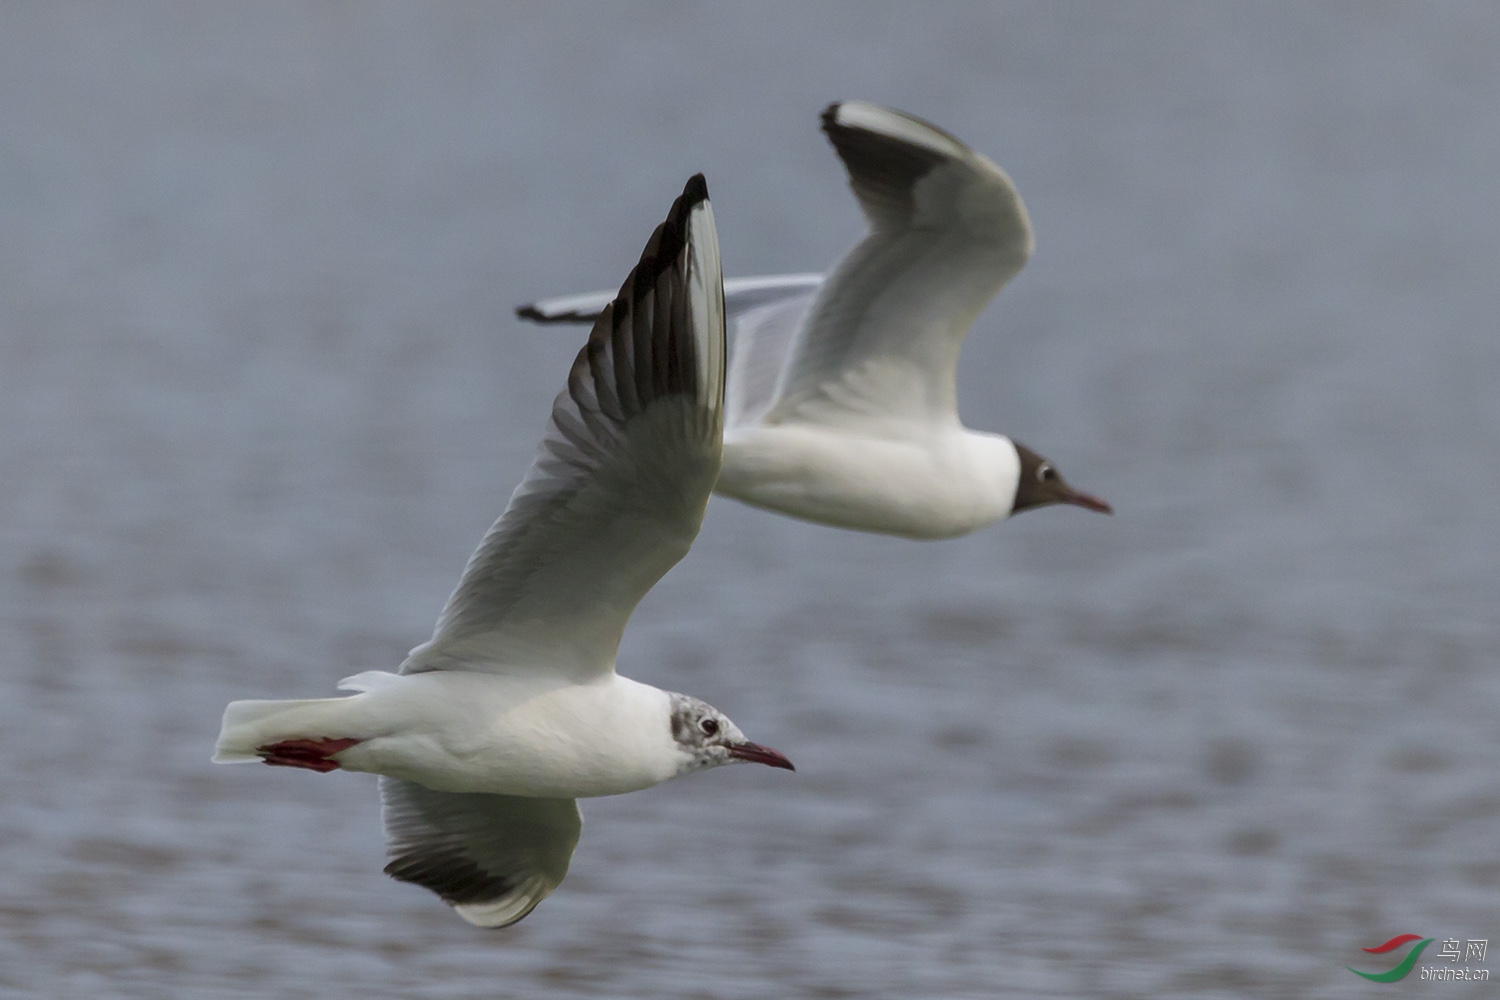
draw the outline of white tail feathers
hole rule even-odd
[[[259,748],[285,740],[326,738],[346,735],[339,721],[348,719],[347,705],[356,698],[337,697],[305,700],[246,700],[229,703],[224,713],[219,737],[212,760],[217,763],[251,762],[260,760]]]

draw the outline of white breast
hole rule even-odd
[[[616,794],[648,787],[675,776],[679,755],[670,734],[670,706],[666,693],[612,673],[592,684],[540,684],[535,679],[457,670],[404,675],[345,701],[368,737],[339,756],[344,769],[382,773],[441,791],[569,798]]]
[[[933,429],[921,435],[875,437],[829,426],[791,423],[742,427],[726,433],[724,459],[716,492],[757,506],[840,527],[928,539],[960,536],[1010,514],[1021,465],[1013,445],[1005,437],[968,431],[960,427]]]

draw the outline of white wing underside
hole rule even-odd
[[[381,776],[382,817],[391,860],[384,870],[393,878],[423,886],[445,899],[467,922],[484,927],[503,927],[522,919],[564,879],[581,832],[582,820],[575,800],[434,791],[414,782]]]
[[[870,104],[846,101],[825,110],[822,123],[846,168],[871,230],[826,279],[810,274],[726,280],[726,311],[734,339],[726,401],[728,425],[814,423],[899,435],[905,426],[957,425],[956,372],[962,342],[978,314],[1031,255],[1033,238],[1025,207],[1005,172],[947,133],[919,119]],[[576,322],[605,304],[605,292],[542,301],[517,311],[537,322]]]
[[[840,263],[820,289],[808,317],[792,341],[773,404],[763,419],[768,424],[803,421],[858,426],[873,421],[956,422],[956,369],[962,341],[981,309],[1030,256],[1033,238],[1024,206],[1005,172],[946,133],[915,118],[870,104],[845,102],[824,111],[823,126],[849,172],[851,185],[871,226],[868,235]]]
[[[711,212],[700,177],[694,179],[655,234],[621,292],[598,319],[557,400],[538,456],[502,514],[472,556],[429,641],[414,650],[401,667],[406,673],[437,669],[556,674],[578,683],[609,672],[626,622],[641,597],[690,549],[720,466],[724,391],[724,318],[718,250]]]

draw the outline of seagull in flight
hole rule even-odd
[[[914,116],[861,101],[831,104],[822,114],[822,126],[843,162],[870,229],[828,276],[809,274],[756,277],[725,282],[726,311],[735,333],[728,380],[723,466],[715,491],[755,506],[834,526],[922,539],[958,537],[1027,509],[1059,503],[1112,514],[1107,502],[1069,486],[1052,462],[1004,435],[968,430],[958,420],[955,377],[961,344],[977,315],[1028,259],[1034,246],[1030,221],[1011,180],[998,166],[944,131]],[[517,315],[541,323],[590,323],[611,296],[589,293],[528,304]]]
[[[577,798],[626,793],[703,769],[745,761],[792,770],[782,753],[750,741],[727,716],[700,700],[627,679],[615,673],[615,655],[627,620],[642,597],[687,552],[699,529],[721,463],[724,391],[725,323],[718,244],[705,182],[700,174],[690,179],[614,300],[604,307],[554,404],[547,432],[529,471],[471,558],[429,641],[413,650],[397,672],[367,671],[339,682],[352,696],[296,701],[236,701],[226,709],[214,761],[378,773],[392,877],[431,889],[473,925],[502,928],[523,918],[563,880],[581,831]]]

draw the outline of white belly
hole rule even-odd
[[[1019,465],[1009,469],[1003,456],[998,464],[984,460],[993,448],[988,441],[1002,442],[1014,457],[1009,441],[990,435],[975,435],[960,429],[924,440],[877,438],[816,425],[785,424],[737,428],[725,434],[723,466],[714,491],[753,505],[834,526],[925,539],[947,538],[962,535],[1005,517],[1010,511]],[[986,442],[976,449],[975,438]]]
[[[669,743],[664,693],[613,674],[591,685],[567,685],[549,690],[493,674],[442,671],[402,677],[344,701],[366,735],[359,744],[339,754],[339,764],[347,770],[366,771],[414,781],[439,791],[573,798],[617,794],[649,787],[674,775],[675,761],[664,759],[663,747]],[[661,734],[639,725],[642,717],[661,720]]]

